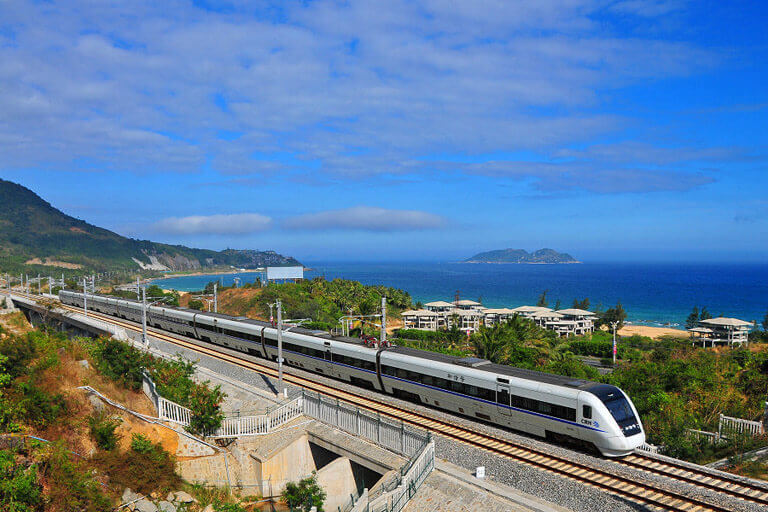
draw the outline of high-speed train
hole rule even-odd
[[[325,332],[294,327],[283,331],[283,357],[286,364],[413,401],[556,441],[574,441],[597,448],[604,456],[615,457],[627,455],[645,442],[645,433],[634,405],[622,390],[614,386],[496,364],[473,357],[463,358],[398,346],[373,348],[355,338],[333,336]],[[147,306],[147,322],[150,326],[273,360],[277,359],[277,329],[269,323],[247,318],[166,306]],[[99,312],[141,323],[142,303],[138,301],[88,294],[88,308]],[[83,307],[83,293],[62,290],[58,295],[64,304]]]

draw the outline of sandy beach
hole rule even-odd
[[[665,336],[688,337],[688,332],[684,330],[664,327],[658,327],[634,325],[626,325],[617,332],[621,336],[628,336],[637,335],[646,336],[655,339]]]

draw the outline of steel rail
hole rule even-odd
[[[762,485],[722,474],[716,474],[669,460],[662,460],[636,453],[616,461],[617,463],[647,472],[682,481],[694,485],[725,493],[743,500],[768,505],[768,484]]]

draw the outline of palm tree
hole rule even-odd
[[[474,350],[478,357],[486,359],[494,363],[498,363],[502,364],[507,360],[508,342],[501,326],[496,326],[489,328],[481,326],[480,330],[470,339]]]

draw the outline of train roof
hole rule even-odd
[[[563,376],[498,364],[482,359],[474,357],[460,357],[425,351],[408,347],[397,346],[387,349],[387,351],[399,354],[465,367],[500,375],[507,376],[575,389],[588,390],[593,387],[602,385],[591,381]]]
[[[590,381],[498,364],[482,359],[474,357],[459,357],[400,346],[393,346],[385,350],[389,352],[474,369],[498,375],[508,376],[553,385],[594,392],[599,395],[607,395],[612,393],[615,387]],[[360,346],[368,346],[358,338],[332,335],[324,331],[311,330],[297,326],[290,328],[290,332]],[[168,309],[176,310],[255,325],[261,327],[273,327],[269,322],[243,317],[235,317],[221,313],[208,312],[173,306],[164,306]],[[88,294],[102,297],[128,301],[141,305],[140,300],[95,294]],[[80,292],[71,292],[78,295]]]

